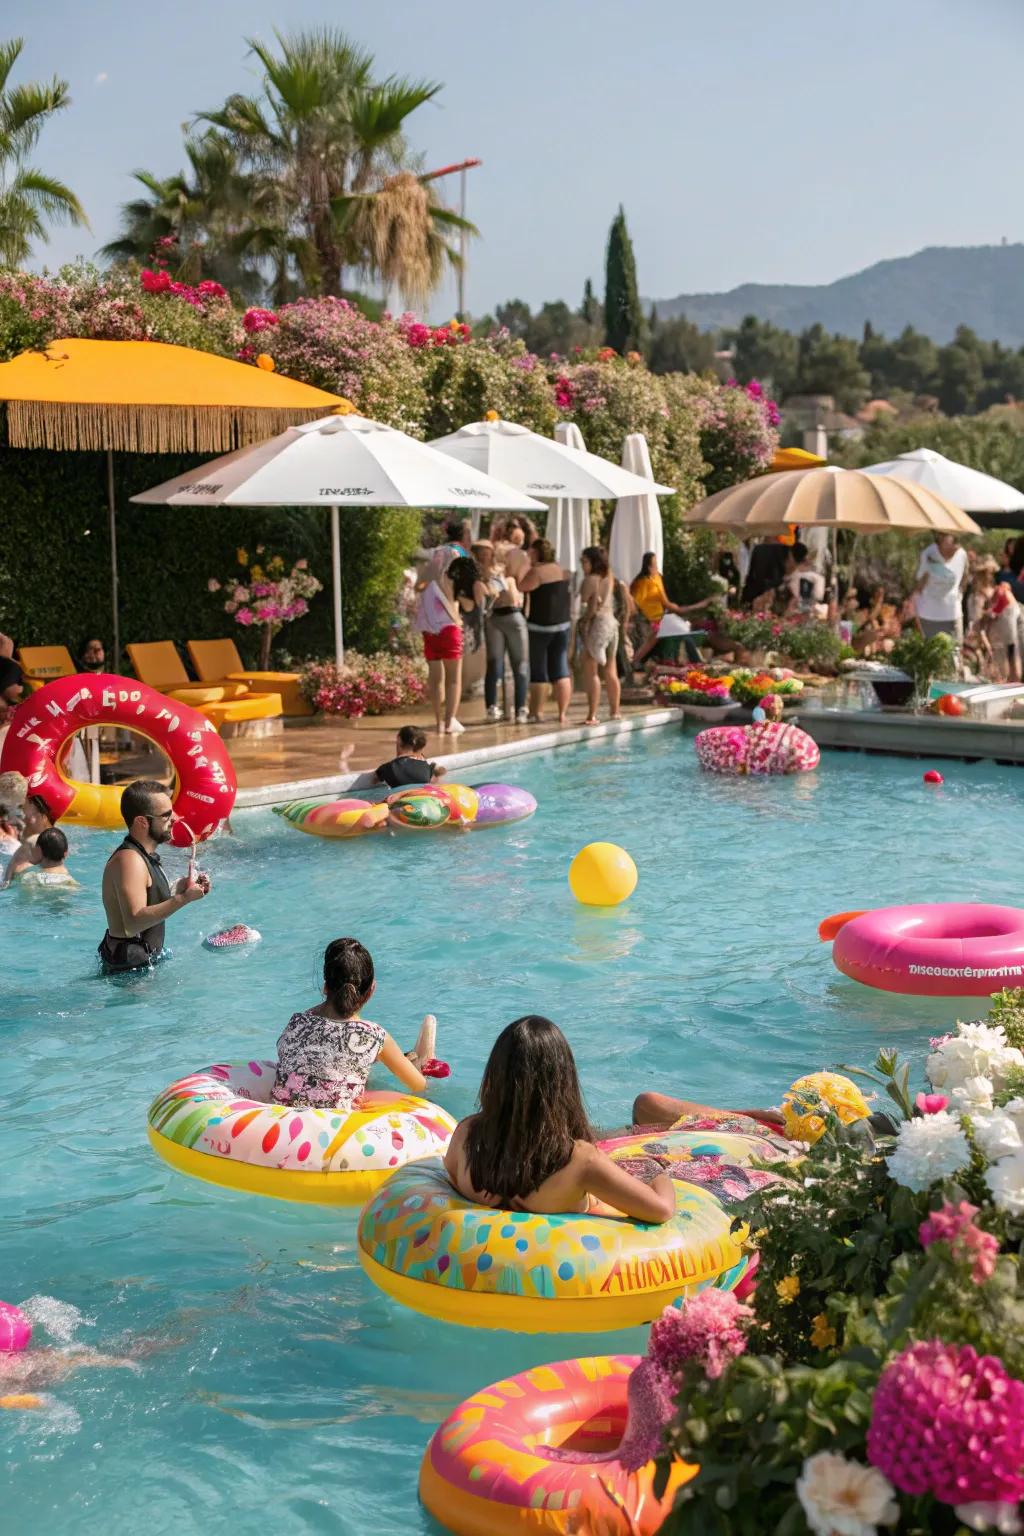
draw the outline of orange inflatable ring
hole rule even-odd
[[[29,790],[44,797],[53,818],[106,829],[124,828],[120,810],[121,787],[81,783],[66,776],[61,765],[62,752],[77,732],[90,727],[120,725],[156,745],[166,754],[176,772],[172,795],[174,810],[199,842],[209,837],[232,810],[238,785],[228,751],[210,720],[190,706],[173,700],[141,682],[112,674],[87,674],[55,679],[21,702],[14,714],[0,756],[0,771],[18,771],[28,780]],[[174,842],[181,847],[191,841],[183,828],[175,828]]]
[[[564,1534],[579,1529],[635,1536],[654,1536],[670,1512],[676,1491],[697,1469],[676,1460],[670,1468],[668,1483],[661,1500],[653,1495],[654,1461],[631,1472],[617,1454],[627,1427],[629,1379],[639,1362],[638,1357],[618,1355],[575,1359],[534,1368],[486,1388],[462,1402],[434,1434],[421,1465],[419,1497],[431,1515],[456,1536],[519,1536],[529,1532]]]

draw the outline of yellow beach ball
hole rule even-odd
[[[635,889],[638,879],[637,868],[629,853],[617,845],[605,842],[595,842],[586,846],[576,854],[569,868],[569,884],[576,899],[583,904],[597,906],[615,906],[626,900]]]
[[[809,1111],[805,1101],[821,1100],[834,1111],[843,1125],[848,1125],[869,1115],[869,1106],[857,1086],[848,1078],[840,1074],[818,1071],[795,1081],[782,1099],[785,1135],[791,1139],[814,1143],[822,1136],[826,1124],[822,1116]]]

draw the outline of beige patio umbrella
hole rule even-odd
[[[892,475],[881,476],[829,466],[764,475],[714,494],[685,513],[685,523],[734,530],[753,536],[779,534],[796,525],[872,533],[893,530],[939,533],[980,534],[980,526],[953,503],[921,486]]]

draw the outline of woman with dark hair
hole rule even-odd
[[[502,710],[498,703],[499,684],[503,683],[506,654],[511,666],[514,683],[514,699],[509,719],[521,724],[527,723],[527,694],[529,683],[528,637],[521,596],[514,578],[497,570],[494,546],[488,539],[472,546],[472,555],[478,566],[486,595],[485,616],[486,668],[484,687],[486,718],[492,722],[502,719]]]
[[[597,725],[602,678],[607,692],[610,720],[619,719],[621,691],[616,664],[619,628],[614,609],[614,579],[610,572],[607,552],[602,547],[592,546],[582,552],[581,561],[584,578],[580,592],[581,612],[579,630],[583,654],[583,673],[588,709],[584,725]]]
[[[475,562],[464,554],[453,558],[445,570],[428,581],[418,600],[414,621],[415,628],[422,634],[425,658],[428,666],[428,691],[433,706],[438,734],[462,734],[465,728],[455,717],[461,699],[463,643],[462,614],[481,607],[486,597]]]
[[[565,726],[572,693],[572,682],[568,660],[569,633],[571,626],[571,602],[570,581],[562,567],[556,562],[553,546],[546,539],[536,538],[530,546],[530,568],[518,581],[519,589],[529,596],[527,619],[530,667],[530,722],[543,722],[542,708],[550,684],[553,688],[560,724]]]
[[[649,1186],[628,1173],[595,1146],[571,1049],[562,1032],[549,1019],[531,1014],[516,1020],[501,1032],[491,1051],[481,1083],[478,1112],[459,1123],[445,1156],[445,1168],[452,1183],[461,1196],[482,1204],[546,1214],[587,1212],[657,1223],[668,1220],[675,1212],[675,1190],[668,1176],[660,1172]]]
[[[371,1067],[379,1059],[408,1091],[419,1095],[427,1085],[418,1064],[433,1055],[433,1018],[428,1016],[415,1050],[405,1055],[383,1027],[361,1017],[376,988],[373,958],[360,942],[347,936],[333,941],[326,948],[323,964],[323,1002],[293,1015],[277,1043],[277,1072],[271,1096],[273,1102],[290,1106],[353,1110],[364,1092]],[[420,1056],[421,1043],[430,1035],[425,1049]]]
[[[634,667],[638,667],[657,646],[660,625],[667,612],[680,616],[706,608],[716,599],[712,596],[697,603],[683,606],[674,603],[668,598],[655,551],[649,551],[643,555],[640,571],[631,584],[630,591],[646,630],[641,643],[633,658]],[[699,650],[695,659],[699,661]]]

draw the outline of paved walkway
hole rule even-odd
[[[355,721],[338,719],[289,722],[281,735],[263,738],[236,737],[227,742],[241,790],[370,770],[394,756],[394,737],[400,725],[417,723],[428,732],[427,755],[434,758],[557,734],[557,717],[552,709],[543,723],[523,726],[485,721],[482,700],[472,699],[464,702],[459,714],[466,731],[458,736],[437,736],[432,716],[421,709]],[[586,715],[585,700],[578,694],[570,707],[569,727],[580,727]],[[623,706],[623,716],[639,716],[652,709],[651,702]],[[602,704],[600,719],[605,719],[608,711]]]

